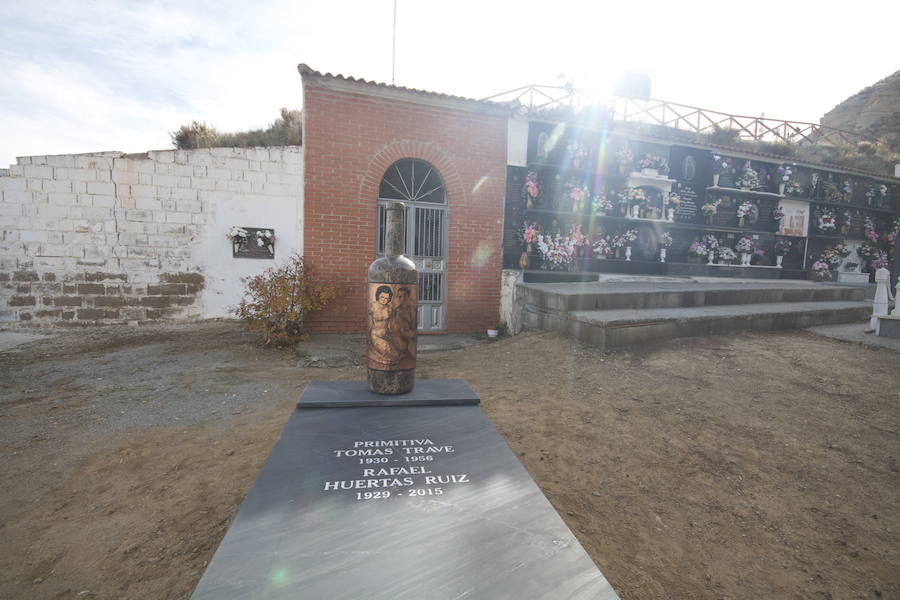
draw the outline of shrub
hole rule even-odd
[[[283,107],[280,112],[280,117],[266,128],[241,132],[225,133],[219,132],[213,127],[201,122],[194,121],[189,125],[184,125],[177,131],[170,134],[172,139],[173,146],[178,149],[188,149],[218,147],[241,147],[298,145],[302,144],[302,112],[298,110],[290,110]]]
[[[244,297],[238,306],[232,310],[248,329],[262,333],[264,345],[289,346],[308,338],[304,328],[304,318],[312,312],[323,309],[340,296],[340,291],[334,284],[319,281],[310,265],[305,264],[302,256],[294,253],[283,266],[270,268],[258,275],[241,279],[245,286]]]

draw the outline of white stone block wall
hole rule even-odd
[[[302,150],[300,146],[269,148],[226,148],[152,151],[138,156],[116,152],[74,155],[21,157],[0,180],[0,321],[42,323],[129,322],[161,319],[225,317],[241,297],[241,278],[261,272],[294,252],[302,253]],[[231,244],[224,235],[232,225],[276,229],[276,260],[233,258]]]

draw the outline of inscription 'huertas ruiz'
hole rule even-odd
[[[355,500],[368,500],[404,497],[436,496],[444,494],[446,486],[471,483],[467,473],[446,473],[440,469],[440,458],[456,452],[453,446],[437,443],[427,437],[422,439],[376,440],[354,441],[352,447],[332,450],[335,459],[350,461],[359,466],[359,478],[326,481],[323,486],[324,492],[355,491]]]

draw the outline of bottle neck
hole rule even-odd
[[[386,215],[384,251],[386,255],[395,256],[404,254],[404,213],[405,207],[403,203],[397,202],[388,204],[385,208]]]

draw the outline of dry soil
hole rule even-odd
[[[463,349],[419,356],[419,378],[464,377],[481,396],[485,411],[622,598],[900,598],[900,436],[900,355],[796,332],[674,342],[651,350],[605,354],[549,334],[528,334]],[[363,378],[360,367],[299,368],[296,354],[261,349],[233,323],[204,323],[146,329],[111,328],[67,332],[0,354],[0,541],[0,597],[19,600],[58,598],[187,598],[197,582],[307,381]]]

